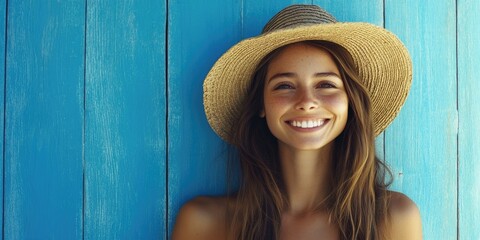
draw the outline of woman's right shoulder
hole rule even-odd
[[[216,239],[226,239],[226,211],[229,199],[225,197],[211,197],[203,196],[201,197],[197,197],[184,204],[178,213],[172,236],[172,240],[195,239],[209,239],[213,240]]]

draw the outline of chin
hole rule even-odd
[[[283,143],[284,145],[289,147],[298,151],[317,151],[322,149],[328,146],[329,147],[333,141],[332,141],[325,143],[313,142],[305,143],[301,143],[297,142],[293,144]]]

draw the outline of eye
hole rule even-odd
[[[288,83],[281,83],[277,85],[274,88],[274,90],[292,89],[294,89],[294,86],[292,84]]]
[[[322,82],[318,84],[317,87],[320,88],[336,88],[336,85],[334,83],[330,82]]]

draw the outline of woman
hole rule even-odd
[[[173,240],[190,239],[421,239],[420,214],[415,204],[405,195],[387,190],[386,176],[389,172],[383,163],[375,157],[374,138],[385,129],[397,114],[404,102],[411,84],[411,63],[406,49],[394,35],[384,29],[362,23],[337,23],[331,15],[315,5],[293,5],[282,10],[269,21],[260,36],[240,42],[223,55],[213,66],[204,83],[204,104],[209,123],[217,134],[238,149],[242,175],[240,187],[235,195],[224,197],[199,197],[185,204],[179,213],[173,235]]]

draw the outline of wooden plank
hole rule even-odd
[[[479,174],[480,170],[480,163],[479,159],[480,153],[480,124],[478,121],[480,118],[480,106],[478,105],[479,97],[478,92],[480,85],[478,78],[480,71],[478,67],[478,56],[480,56],[480,47],[478,43],[480,40],[480,26],[478,25],[480,6],[480,2],[475,0],[459,0],[457,3],[457,21],[458,51],[457,55],[458,59],[458,100],[459,122],[459,136],[458,134],[459,152],[458,158],[459,166],[459,194],[458,198],[459,204],[459,220],[458,224],[459,234],[459,239],[465,240],[474,239],[480,239],[480,232],[478,228],[480,220],[480,178]]]
[[[0,88],[4,90],[5,78],[5,61],[6,31],[6,0],[0,0],[0,52]],[[2,151],[1,163],[0,170],[0,186],[1,196],[0,200],[1,212],[3,213],[4,211],[3,207],[4,199],[3,189],[4,185],[4,168],[3,168],[5,161],[3,151],[4,153],[4,139],[2,136],[0,139],[0,151]],[[0,128],[1,126],[0,134],[4,137],[4,104],[5,104],[4,100],[5,92],[0,90]],[[0,217],[0,225],[3,226],[3,214]],[[3,239],[3,229],[2,227],[0,239]]]
[[[405,105],[397,118],[386,132],[386,160],[392,164],[396,178],[394,189],[404,192],[416,202],[420,209],[422,217],[424,239],[455,239],[457,235],[457,227],[454,223],[457,218],[457,145],[456,74],[456,41],[455,0],[398,1],[386,0],[385,5],[386,27],[399,35],[409,50],[413,60],[414,77],[411,90]]]
[[[166,136],[165,131],[166,123],[165,36],[165,1],[146,1],[110,0],[108,1],[89,1],[87,5],[86,92],[85,174],[86,194],[85,207],[85,239],[165,239],[166,189]]]
[[[366,22],[374,24],[379,26],[383,26],[383,0],[374,0],[370,1],[352,0],[353,1],[347,0],[336,1],[324,0],[313,0],[313,3],[318,5],[326,10],[334,16],[338,21],[343,22]]]
[[[168,134],[169,138],[168,149],[168,196],[168,224],[170,233],[175,221],[175,217],[182,204],[196,196],[223,194],[225,190],[226,145],[213,133],[206,120],[203,105],[203,81],[208,71],[221,54],[241,38],[241,1],[170,1],[168,21],[169,26],[168,39],[168,113]]]
[[[46,3],[42,1],[8,1],[8,31],[6,81],[5,163],[4,202],[4,238],[9,239],[82,239],[82,200],[83,196],[82,161],[84,53],[84,1],[58,1]]]

